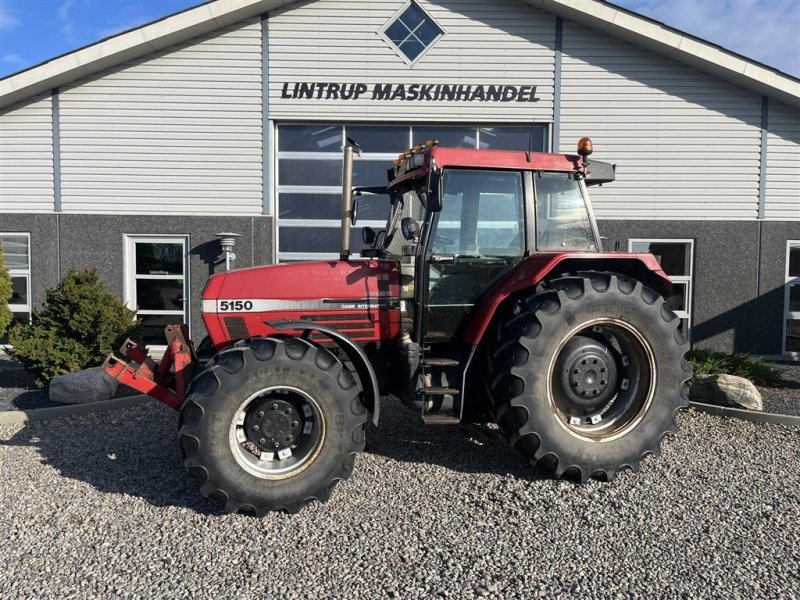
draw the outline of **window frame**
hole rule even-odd
[[[694,273],[694,268],[695,240],[692,238],[630,238],[628,242],[628,252],[634,252],[632,247],[634,243],[663,243],[688,244],[690,253],[689,258],[689,274],[678,276],[667,275],[670,281],[674,283],[686,285],[685,311],[674,311],[677,316],[681,319],[685,319],[687,323],[687,330],[685,333],[691,344],[691,334],[693,326],[693,315],[694,285],[693,281]]]
[[[181,242],[183,246],[183,280],[184,294],[183,309],[180,320],[188,326],[191,337],[191,297],[190,274],[190,236],[186,234],[123,234],[123,252],[124,276],[123,289],[124,301],[128,308],[136,312],[137,317],[142,313],[149,316],[170,315],[177,315],[179,311],[144,309],[140,311],[136,306],[136,284],[137,278],[152,279],[177,279],[177,275],[162,275],[136,276],[136,243],[172,243]],[[157,351],[162,351],[166,349],[166,344],[148,344],[148,348]]]
[[[414,0],[408,0],[396,11],[378,31],[377,34],[406,64],[410,69],[425,56],[447,33],[446,29],[422,6]],[[390,27],[396,23],[405,12],[414,3],[432,23],[442,32],[437,36],[412,60],[390,39],[386,32]],[[403,23],[406,28],[408,27]]]
[[[11,231],[0,231],[0,239],[4,236],[9,236],[26,237],[27,249],[28,265],[27,269],[11,268],[7,268],[10,278],[19,277],[26,277],[26,293],[27,305],[17,304],[8,304],[9,308],[12,313],[28,313],[28,321],[30,322],[32,311],[32,299],[31,295],[32,291],[31,281],[32,277],[31,258],[31,238],[29,232]]]
[[[800,357],[800,351],[787,351],[788,321],[793,320],[800,320],[800,311],[790,311],[790,288],[795,285],[800,286],[800,276],[791,276],[789,272],[790,262],[790,252],[792,247],[796,247],[800,248],[800,240],[787,240],[786,245],[786,253],[784,275],[784,307],[782,323],[782,341],[781,345],[782,355],[796,358]]]

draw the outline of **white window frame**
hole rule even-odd
[[[420,3],[413,0],[409,0],[402,5],[387,21],[377,33],[396,54],[411,68],[425,56],[442,38],[447,32],[445,29]],[[405,55],[401,49],[387,36],[386,30],[393,25],[410,6],[412,4],[416,4],[419,9],[436,25],[441,32],[438,36],[431,41],[416,58],[412,59]]]
[[[31,283],[31,252],[30,233],[26,232],[4,231],[0,233],[0,237],[5,236],[10,236],[25,237],[27,241],[28,257],[28,265],[27,269],[12,268],[8,268],[9,277],[26,277],[27,290],[26,290],[27,304],[9,304],[9,308],[12,313],[27,312],[30,320],[30,316],[32,312]]]
[[[800,285],[800,276],[790,276],[789,272],[790,260],[790,249],[794,246],[800,247],[800,240],[787,240],[786,249],[785,269],[784,274],[785,279],[784,284],[784,308],[782,324],[782,342],[781,346],[783,355],[795,358],[800,358],[800,352],[787,350],[787,339],[788,329],[787,322],[790,320],[800,320],[800,312],[796,311],[790,311],[789,298],[790,287],[793,285]]]
[[[628,251],[633,252],[633,243],[675,243],[688,244],[690,253],[689,260],[689,276],[678,276],[666,275],[672,283],[686,284],[686,291],[685,306],[686,310],[678,311],[674,311],[677,316],[681,319],[685,319],[687,323],[687,329],[686,334],[688,339],[691,340],[691,334],[693,323],[693,300],[694,292],[693,288],[694,264],[694,239],[656,238],[631,238],[628,242]]]
[[[179,319],[186,324],[191,335],[191,311],[189,259],[190,243],[190,235],[176,234],[152,235],[124,234],[123,258],[124,266],[124,301],[129,309],[143,314],[156,316],[161,315],[179,315],[178,311],[168,310],[147,310],[139,311],[136,306],[136,278],[153,279],[176,279],[176,275],[159,275],[137,276],[135,272],[135,244],[140,243],[172,243],[181,242],[184,248],[183,259],[184,307]],[[166,344],[151,344],[147,347],[156,351],[162,351],[166,349]]]

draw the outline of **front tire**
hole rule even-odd
[[[662,437],[677,431],[676,412],[689,404],[685,383],[693,375],[684,357],[689,345],[679,327],[679,319],[666,305],[662,296],[638,281],[610,273],[591,272],[552,280],[548,289],[517,301],[498,323],[496,341],[488,351],[488,386],[494,417],[515,449],[532,463],[548,469],[558,477],[569,477],[584,481],[593,476],[611,480],[623,467],[638,470],[642,458],[648,454],[659,454]]]
[[[270,510],[296,511],[311,500],[326,501],[337,482],[350,477],[357,453],[364,449],[367,414],[360,401],[357,381],[336,357],[325,348],[303,339],[252,338],[220,353],[193,382],[181,411],[179,426],[179,439],[184,464],[191,476],[199,482],[201,494],[224,503],[226,512],[243,512],[261,515]]]

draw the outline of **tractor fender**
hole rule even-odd
[[[377,378],[373,368],[362,348],[357,345],[354,341],[334,328],[307,321],[298,320],[294,321],[286,320],[282,321],[272,321],[266,324],[278,331],[301,331],[304,338],[308,338],[313,330],[330,338],[344,353],[352,363],[362,386],[361,403],[370,414],[373,425],[378,426],[380,408],[380,395]]]
[[[530,256],[522,261],[481,298],[477,306],[472,320],[465,334],[465,341],[473,345],[479,344],[498,309],[506,299],[520,291],[534,287],[552,275],[586,270],[609,271],[638,279],[661,294],[666,296],[672,285],[654,255],[646,253],[608,252],[568,252],[564,253],[538,253]]]

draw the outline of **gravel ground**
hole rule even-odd
[[[4,352],[0,349],[0,410],[25,410],[55,406],[59,404],[50,401],[46,390],[39,390],[33,382],[33,378],[20,364],[15,362]]]
[[[368,432],[368,451],[359,458],[353,478],[339,485],[329,503],[309,505],[297,515],[271,514],[263,519],[221,514],[216,505],[202,498],[181,467],[176,438],[176,415],[157,405],[22,426],[0,426],[0,469],[4,485],[0,498],[0,526],[6,540],[0,547],[0,598],[387,598],[678,597],[772,598],[797,596],[800,585],[800,428],[753,424],[689,411],[679,416],[682,434],[665,442],[662,458],[644,460],[642,474],[623,473],[612,483],[591,482],[582,486],[550,479],[523,464],[492,427],[423,427],[400,404],[391,400],[384,403],[381,428]]]
[[[800,416],[800,362],[777,364],[772,365],[780,372],[781,382],[775,387],[757,387],[761,393],[765,412]]]

